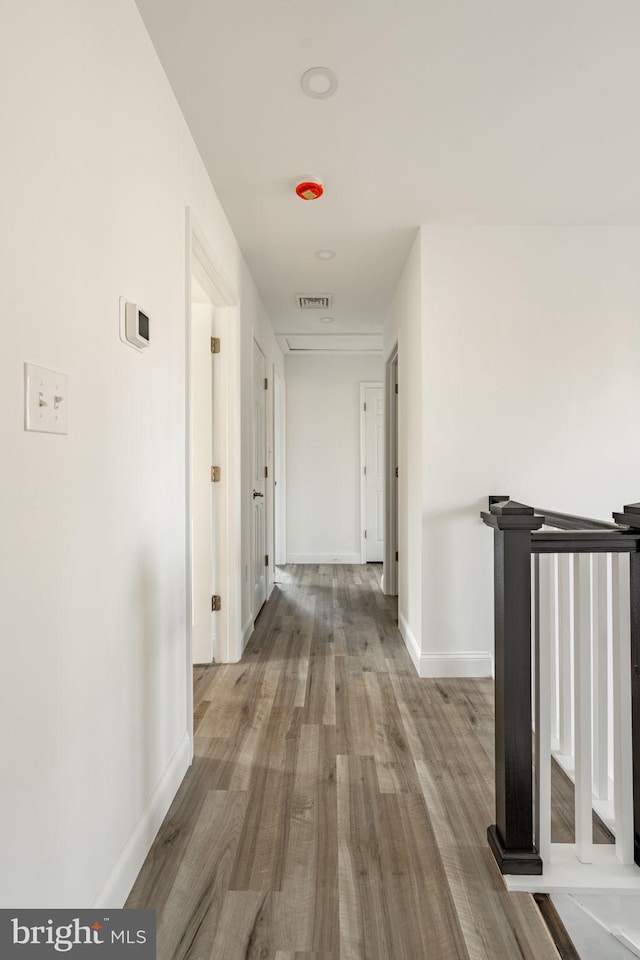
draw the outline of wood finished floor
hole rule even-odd
[[[558,955],[532,896],[506,893],[486,842],[486,826],[493,821],[493,682],[486,680],[419,681],[397,630],[395,602],[379,590],[379,566],[292,566],[280,569],[273,595],[261,614],[242,663],[195,669],[195,759],[155,841],[126,906],[158,910],[158,960],[457,960],[558,960]],[[565,839],[571,828],[566,815],[560,827]],[[568,796],[566,784],[559,780],[555,789]]]

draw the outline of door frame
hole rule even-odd
[[[251,429],[251,482],[253,487],[256,466],[254,462],[255,450],[255,405],[253,393],[255,386],[255,374],[254,363],[256,346],[262,355],[264,376],[268,384],[264,391],[264,457],[268,475],[264,479],[264,542],[265,550],[269,555],[269,564],[273,563],[269,542],[269,514],[270,488],[272,484],[273,472],[270,456],[270,400],[272,392],[272,379],[267,360],[266,354],[258,338],[254,335],[252,339],[251,366],[252,416]],[[261,610],[255,610],[255,557],[256,553],[255,536],[255,528],[252,499],[251,533],[250,552],[250,576],[252,625]],[[270,585],[269,569],[266,564],[264,568],[265,586],[265,604],[269,597]]]
[[[367,500],[365,467],[366,461],[366,416],[364,407],[367,388],[383,388],[383,383],[379,381],[360,382],[360,507],[360,523],[361,563],[366,563],[366,542],[365,533],[367,521]]]
[[[214,380],[214,457],[220,461],[221,477],[215,524],[217,565],[216,576],[223,601],[217,628],[217,661],[234,662],[240,659],[240,559],[241,500],[237,492],[240,488],[240,450],[237,441],[240,425],[239,383],[240,359],[240,329],[238,312],[239,298],[234,286],[190,208],[186,206],[185,285],[185,448],[186,648],[185,652],[187,729],[193,757],[193,563],[192,550],[193,508],[192,495],[193,453],[191,393],[192,387],[191,345],[192,339],[192,275],[211,298],[214,309],[213,329],[215,337],[220,337],[224,347],[218,358]]]
[[[398,344],[396,341],[385,364],[385,532],[382,589],[386,595],[394,596],[398,595],[398,563],[394,554],[398,548],[398,484],[395,472],[398,465],[398,395],[395,390],[398,379]]]
[[[286,420],[286,389],[284,381],[276,373],[274,364],[273,380],[274,384],[274,439],[273,462],[274,497],[274,565],[286,565]]]
[[[217,657],[217,634],[220,616],[211,610],[210,596],[218,592],[218,583],[215,570],[217,546],[217,484],[211,484],[210,467],[218,461],[214,459],[213,412],[216,393],[214,380],[216,364],[208,343],[212,337],[215,308],[192,272],[192,286],[199,289],[198,299],[192,289],[191,312],[191,428],[191,460],[192,468],[189,493],[192,499],[191,558],[194,568],[192,584],[192,614],[191,621],[193,666],[211,665]],[[202,575],[203,549],[209,553],[210,567],[206,584]],[[206,494],[206,507],[201,498]],[[208,637],[205,645],[204,631]]]

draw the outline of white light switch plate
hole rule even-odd
[[[25,362],[25,430],[61,434],[68,434],[68,375],[31,364]]]

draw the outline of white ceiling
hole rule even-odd
[[[427,223],[622,224],[640,223],[640,2],[634,0],[317,0],[139,0],[136,1],[278,333],[328,335],[378,333],[418,225]],[[329,99],[310,99],[301,91],[300,78],[312,66],[326,66],[338,75],[338,91]],[[297,293],[333,293],[335,323],[322,325],[317,311],[300,311],[294,302]],[[294,184],[309,174],[324,179],[325,197],[307,203],[294,196]],[[336,259],[320,262],[313,254],[324,247],[336,251]]]

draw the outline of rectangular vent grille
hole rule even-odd
[[[326,310],[332,308],[332,295],[297,295],[297,303],[299,308],[304,310],[311,309],[319,309]]]

